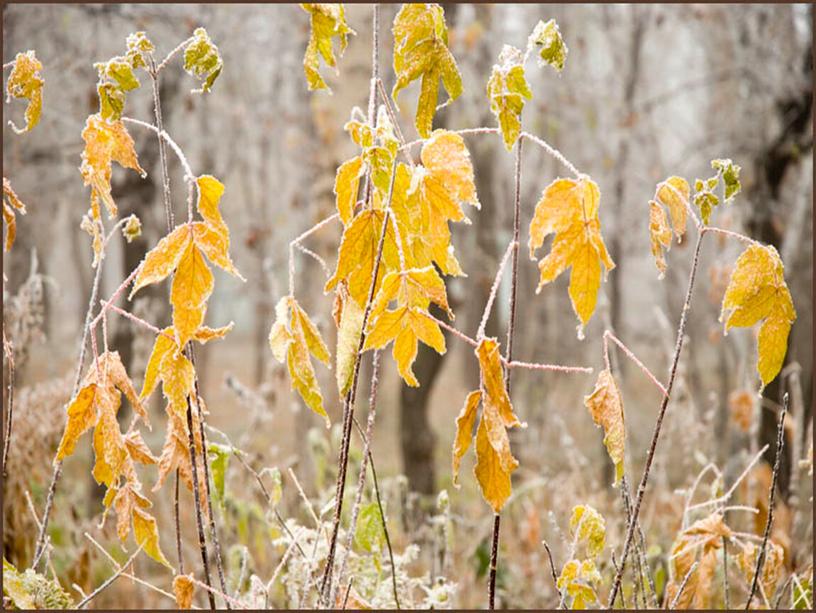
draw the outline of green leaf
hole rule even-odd
[[[127,62],[135,69],[147,67],[146,57],[156,49],[153,44],[147,37],[145,32],[140,31],[130,34],[127,38],[126,42],[128,50],[126,56]]]
[[[460,96],[463,91],[461,76],[455,60],[448,48],[448,32],[444,17],[444,10],[440,5],[427,3],[417,4],[402,4],[393,24],[394,47],[393,66],[397,79],[392,92],[393,100],[398,103],[398,93],[415,80],[421,79],[420,92],[415,120],[415,124],[421,137],[428,138],[432,130],[433,117],[436,111],[440,78],[451,102]]]
[[[224,508],[225,486],[225,478],[229,463],[229,459],[233,452],[231,447],[210,442],[207,442],[208,455],[210,456],[210,467],[216,498],[222,509]]]
[[[741,190],[741,184],[739,180],[740,166],[733,163],[731,159],[716,159],[711,161],[712,168],[718,171],[718,176],[722,177],[724,183],[726,203],[729,203],[734,196]]]
[[[509,45],[505,45],[499,57],[499,64],[495,64],[487,84],[487,94],[492,112],[497,117],[507,151],[511,150],[517,139],[521,130],[521,113],[526,99],[532,99],[532,93],[526,80],[523,65],[523,56],[521,51]]]
[[[551,19],[545,23],[540,20],[535,27],[529,39],[529,44],[534,45],[538,48],[539,65],[550,65],[560,73],[563,70],[568,53],[568,48],[564,42],[557,24],[555,20]]]
[[[123,112],[125,101],[125,95],[121,89],[111,82],[106,83],[100,83],[97,87],[100,103],[100,114],[102,118],[111,123],[120,120]]]
[[[192,93],[200,93],[209,92],[214,82],[221,72],[223,67],[223,62],[218,48],[212,41],[204,28],[197,28],[194,32],[194,40],[188,44],[184,52],[184,69],[192,76],[203,82],[201,89],[193,89]]]
[[[385,534],[383,528],[383,521],[377,502],[370,502],[361,508],[358,518],[355,534],[355,542],[357,546],[366,551],[371,552],[381,549],[385,542]]]
[[[309,90],[325,89],[331,91],[319,72],[320,56],[328,66],[336,69],[336,59],[334,53],[332,37],[339,37],[340,43],[340,56],[344,52],[347,45],[349,34],[357,34],[346,22],[343,4],[337,3],[302,3],[301,8],[310,14],[310,37],[304,57],[303,64]]]

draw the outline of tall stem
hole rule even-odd
[[[366,337],[365,330],[372,304],[383,251],[384,241],[388,226],[389,211],[396,171],[396,158],[391,175],[388,199],[384,210],[382,227],[373,269],[373,274],[362,322],[360,338],[355,358],[351,385],[344,399],[343,410],[343,435],[338,463],[333,524],[325,567],[320,586],[320,597],[324,604],[328,605],[328,597],[331,593],[332,576],[341,517],[348,461],[350,439],[361,357]],[[374,3],[372,22],[372,69],[371,86],[369,94],[369,122],[373,123],[379,60],[378,43],[379,15],[379,5]],[[366,202],[370,193],[370,175],[366,184]]]
[[[623,552],[610,595],[608,606],[611,608],[619,591],[627,559],[637,525],[643,498],[648,481],[662,425],[671,395],[681,354],[690,305],[699,262],[700,251],[705,228],[701,227],[699,232],[694,251],[687,291],[678,328],[675,349],[671,365],[669,378],[666,387],[666,393],[663,397],[651,441],[642,477],[639,485],[632,515],[628,523]]]
[[[514,216],[513,223],[512,260],[511,284],[507,333],[507,347],[506,356],[508,365],[512,362],[512,354],[515,324],[517,287],[518,279],[518,263],[520,220],[520,204],[522,145],[523,140],[519,138],[516,143],[515,164]],[[489,609],[493,610],[495,606],[495,593],[501,520],[501,516],[497,513],[494,518],[488,588]],[[511,375],[512,369],[508,366],[505,371],[506,390],[509,398],[511,391]]]
[[[7,359],[8,369],[7,392],[7,415],[5,436],[2,460],[2,466],[3,478],[7,479],[7,463],[11,440],[13,421],[14,378],[14,367],[13,346],[11,341],[6,339],[4,329],[3,334],[4,353]]]
[[[195,446],[192,413],[192,405],[188,395],[187,400],[186,420],[187,418],[189,454],[191,459],[192,469],[193,490],[197,524],[199,545],[203,566],[205,582],[208,587],[211,587],[211,580],[204,531],[200,495],[197,460],[195,450]],[[210,608],[214,610],[216,608],[214,595],[211,590],[207,590]]]

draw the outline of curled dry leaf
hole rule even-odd
[[[185,575],[177,575],[173,581],[173,590],[178,608],[184,610],[191,609],[194,593],[195,586],[192,573]]]
[[[336,59],[334,53],[332,38],[338,36],[340,44],[340,56],[344,52],[347,45],[349,34],[357,34],[347,25],[343,5],[338,3],[302,3],[301,8],[310,14],[310,36],[304,57],[303,64],[309,90],[330,89],[319,72],[320,56],[329,67],[336,68]]]
[[[679,242],[686,231],[687,225],[687,211],[690,193],[690,187],[686,180],[677,176],[673,176],[658,184],[654,197],[649,203],[650,210],[649,227],[652,253],[661,279],[666,271],[666,264],[664,252],[669,250],[671,246],[672,230]],[[665,210],[668,209],[671,221],[671,226]]]
[[[6,85],[6,90],[8,98],[26,99],[28,103],[25,113],[26,124],[24,128],[19,128],[10,120],[9,124],[17,134],[29,131],[35,127],[40,119],[42,107],[42,92],[44,81],[40,72],[43,68],[42,64],[36,57],[35,51],[30,50],[24,53],[18,53],[15,58],[13,66]]]
[[[8,179],[3,176],[3,218],[6,225],[6,236],[4,244],[4,249],[6,252],[10,250],[14,242],[16,235],[16,212],[22,214],[26,214],[26,207],[14,191]]]
[[[623,405],[621,393],[613,376],[609,370],[602,370],[599,376],[592,394],[584,398],[584,403],[597,426],[603,427],[605,435],[603,441],[611,460],[615,466],[615,483],[617,484],[624,472],[625,445],[625,430]]]

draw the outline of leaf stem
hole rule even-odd
[[[699,232],[694,251],[685,300],[683,305],[677,333],[676,343],[665,394],[662,399],[641,480],[639,484],[631,519],[628,523],[622,558],[614,580],[608,604],[611,609],[620,587],[627,559],[637,525],[643,498],[649,477],[661,429],[676,376],[683,344],[694,285],[699,264],[699,257],[703,238],[705,234],[704,229]]]
[[[630,360],[634,362],[652,383],[661,391],[664,396],[668,395],[666,389],[643,363],[636,357],[632,351],[609,330],[606,330],[603,335],[604,345],[605,362],[607,365],[607,369],[609,369],[608,348],[608,341],[611,340],[619,347]]]
[[[76,608],[81,609],[85,607],[85,605],[98,595],[113,583],[118,577],[124,573],[143,549],[143,545],[140,545],[139,547],[124,565],[123,565],[103,583],[90,594],[77,604]]]

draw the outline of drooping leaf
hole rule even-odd
[[[22,214],[26,214],[26,207],[14,191],[8,179],[3,176],[3,218],[6,224],[6,238],[4,244],[4,249],[6,252],[10,250],[14,242],[16,235],[16,212]]]
[[[210,471],[212,478],[216,500],[223,508],[225,497],[226,475],[229,464],[229,460],[233,452],[232,448],[228,446],[210,442],[207,445],[208,456],[210,457]]]
[[[293,389],[297,390],[309,408],[319,415],[324,416],[327,426],[331,423],[323,406],[323,401],[311,360],[310,355],[327,364],[330,360],[329,352],[317,329],[293,297],[287,296],[280,300],[276,308],[277,318],[270,331],[269,342],[275,357],[282,362],[286,360]]]
[[[99,80],[97,84],[97,90],[100,102],[100,117],[109,122],[119,121],[122,116],[127,92],[139,87],[140,83],[135,75],[132,62],[125,57],[115,57],[107,62],[101,62],[94,65],[99,74]]]
[[[336,206],[342,222],[345,226],[352,219],[356,202],[360,179],[363,175],[362,157],[357,156],[343,163],[338,169],[335,181],[334,192],[336,195]]]
[[[416,358],[418,350],[418,339],[443,355],[446,351],[445,339],[437,323],[422,308],[403,306],[393,310],[385,311],[369,324],[364,349],[367,350],[372,348],[381,349],[393,340],[392,355],[397,364],[400,375],[409,386],[418,388],[419,384],[411,368]]]
[[[29,131],[39,122],[42,108],[42,92],[44,81],[40,72],[43,67],[32,49],[24,53],[17,53],[6,86],[6,90],[8,98],[26,99],[28,103],[25,113],[26,124],[24,128],[18,128],[12,121],[8,122],[17,135]]]
[[[510,151],[518,138],[521,130],[521,113],[525,103],[525,99],[532,99],[532,93],[525,77],[522,52],[509,45],[505,45],[499,57],[499,64],[494,64],[491,75],[487,83],[487,94],[491,110],[497,119],[502,133],[506,149]]]
[[[192,573],[185,575],[177,575],[173,581],[173,590],[176,600],[177,607],[182,610],[187,610],[191,609],[194,595],[194,590],[195,586]]]
[[[354,366],[359,347],[362,330],[364,312],[357,302],[349,297],[343,285],[338,290],[338,301],[340,311],[338,315],[339,321],[337,339],[336,362],[336,377],[339,395],[343,397],[347,393],[352,381]]]
[[[553,18],[546,22],[539,20],[530,36],[528,44],[535,45],[538,49],[538,60],[540,65],[550,65],[560,73],[563,70],[568,53],[568,47],[564,42],[558,24]]]
[[[500,418],[504,429],[522,425],[513,411],[512,403],[506,390],[505,373],[502,364],[497,340],[493,338],[484,338],[480,342],[475,351],[479,362],[482,387],[484,392],[483,403],[495,408],[495,412]]]
[[[170,300],[173,307],[173,325],[176,336],[176,342],[179,347],[184,347],[193,336],[196,330],[202,325],[206,310],[206,302],[211,294],[214,286],[214,278],[201,252],[191,239],[179,262],[172,282]]]
[[[534,217],[530,226],[529,250],[531,259],[549,234],[556,234],[550,253],[538,263],[541,275],[537,292],[571,266],[569,292],[573,308],[580,320],[579,335],[594,312],[601,280],[601,263],[608,273],[615,265],[608,253],[602,238],[599,216],[599,204],[600,194],[597,184],[588,177],[584,176],[579,179],[557,179],[544,190],[542,197],[536,206]]]
[[[394,45],[393,66],[397,79],[391,94],[396,103],[400,91],[417,79],[422,79],[415,121],[420,136],[426,138],[430,135],[437,102],[440,78],[451,101],[459,97],[463,90],[461,77],[456,62],[448,48],[448,32],[444,17],[444,10],[440,5],[431,3],[402,4],[393,24]]]
[[[650,232],[651,248],[661,279],[666,271],[666,265],[664,250],[668,251],[671,247],[672,228],[679,242],[686,230],[687,220],[687,212],[690,190],[689,186],[684,178],[673,176],[658,184],[655,194],[654,199],[649,202],[650,212]],[[669,210],[671,221],[671,227],[664,208]]]
[[[204,28],[199,27],[194,31],[193,39],[184,50],[184,69],[192,76],[201,81],[201,88],[192,90],[192,93],[203,93],[211,91],[211,87],[223,69],[223,62],[218,48],[212,41]]]
[[[398,306],[416,307],[426,311],[432,302],[447,312],[452,319],[453,315],[448,304],[445,283],[432,265],[424,268],[389,272],[383,279],[380,290],[373,303],[370,315],[371,322],[376,320],[387,308],[391,301],[396,300]]]
[[[162,281],[175,270],[191,241],[191,228],[187,225],[180,225],[163,238],[159,242],[146,256],[135,279],[129,298],[132,299],[138,290],[145,286]]]
[[[585,397],[584,402],[590,413],[596,425],[602,427],[604,431],[604,444],[611,459],[616,468],[615,477],[616,485],[623,475],[624,467],[625,441],[625,433],[623,403],[619,388],[611,372],[606,368],[600,373],[594,389],[591,395]]]
[[[479,209],[480,205],[476,191],[473,165],[467,148],[461,135],[454,132],[439,129],[433,132],[430,137],[423,144],[420,154],[420,160],[429,173],[431,178],[445,191],[452,200],[458,204],[467,203]]]
[[[159,537],[157,524],[155,519],[152,515],[137,507],[133,507],[133,525],[135,538],[138,545],[143,547],[144,552],[156,561],[168,567],[171,567],[161,550],[159,544]]]
[[[97,389],[96,384],[89,384],[82,387],[67,409],[68,420],[56,456],[58,461],[73,454],[79,438],[96,424],[97,416],[95,405]]]
[[[747,248],[738,258],[725,293],[720,320],[725,319],[725,332],[734,327],[750,327],[762,321],[758,338],[758,370],[763,387],[772,381],[780,371],[786,354],[788,336],[796,315],[791,296],[784,278],[784,265],[774,247],[755,244]]]
[[[145,172],[138,163],[134,142],[121,121],[106,122],[100,114],[88,116],[82,135],[85,144],[80,169],[85,185],[91,186],[91,209],[94,220],[100,220],[99,199],[104,203],[112,219],[119,211],[111,195],[112,162],[115,161],[125,168],[131,168],[146,177]]]
[[[338,3],[301,3],[301,8],[310,14],[310,36],[304,57],[303,64],[309,90],[330,89],[319,72],[320,56],[328,66],[336,69],[336,59],[333,46],[332,38],[336,36],[339,40],[341,57],[346,48],[349,34],[357,33],[346,24],[344,6]]]
[[[510,453],[509,438],[498,415],[491,411],[485,410],[478,426],[476,438],[476,463],[474,469],[474,474],[480,486],[481,493],[495,513],[500,513],[512,490],[511,479],[511,474],[518,466],[518,462]],[[493,432],[493,438],[488,434],[489,430]]]
[[[571,535],[586,547],[587,554],[593,558],[597,557],[603,549],[605,542],[605,522],[603,517],[594,508],[589,505],[578,505],[573,507],[569,524]]]
[[[473,428],[476,422],[478,405],[482,402],[482,394],[480,390],[475,390],[469,393],[461,410],[456,420],[456,431],[452,453],[452,467],[453,483],[455,487],[460,488],[458,480],[459,469],[462,458],[469,448],[473,438]]]

